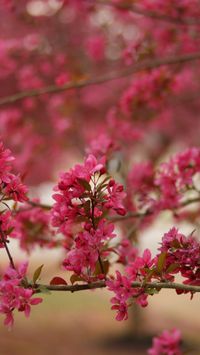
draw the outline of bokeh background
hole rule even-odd
[[[51,195],[60,170],[66,171],[76,163],[82,161],[88,146],[94,147],[101,137],[103,146],[117,140],[118,147],[110,158],[110,170],[118,180],[124,182],[124,175],[133,163],[143,159],[158,163],[167,159],[171,154],[189,146],[199,146],[200,119],[199,80],[199,61],[162,68],[158,75],[158,82],[154,83],[152,78],[146,81],[144,73],[130,74],[135,64],[154,59],[193,53],[198,50],[200,42],[199,27],[179,27],[176,23],[159,21],[128,10],[110,6],[111,1],[57,0],[2,0],[0,6],[0,137],[16,156],[15,167],[23,176],[32,197],[39,197],[43,203],[52,203]],[[73,293],[56,293],[44,296],[44,302],[32,310],[31,318],[27,320],[17,313],[14,329],[9,331],[0,324],[0,355],[41,355],[50,354],[70,355],[145,354],[150,342],[149,338],[165,329],[177,327],[182,331],[187,354],[200,354],[200,328],[199,311],[200,301],[197,294],[191,302],[189,295],[176,296],[176,292],[165,290],[149,299],[149,307],[140,311],[136,330],[134,320],[138,317],[137,310],[132,310],[128,322],[115,322],[115,313],[110,310],[110,294],[104,290]],[[49,282],[55,274],[68,279],[70,275],[59,268],[64,256],[62,249],[48,250],[36,247],[29,257],[29,275],[43,262],[42,282]],[[164,232],[175,223],[169,212],[164,212],[151,225],[138,232],[141,251],[148,246],[154,254]],[[16,260],[27,259],[27,253],[19,248],[18,242],[11,240],[10,247]],[[108,76],[112,73],[118,80],[105,82],[100,85],[87,85],[88,81]],[[193,224],[182,221],[179,226],[183,233],[190,233],[194,228]],[[0,250],[0,268],[3,269],[7,262],[4,252]],[[59,87],[75,82],[73,89],[55,92]],[[132,0],[120,2],[128,6],[145,4]],[[133,95],[131,104],[126,96],[128,90]],[[80,90],[76,85],[81,81],[87,82]],[[47,88],[45,95],[36,95],[43,88]],[[194,220],[197,235],[199,231],[198,220]],[[121,176],[118,170],[119,164],[123,167]],[[199,17],[200,11],[197,6],[195,16]],[[174,1],[174,12],[178,2]],[[157,84],[159,90],[152,91]],[[55,91],[50,95],[49,90]]]

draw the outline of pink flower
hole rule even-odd
[[[126,211],[122,203],[122,200],[125,198],[126,194],[124,191],[123,187],[121,184],[117,184],[114,180],[110,180],[110,181],[107,187],[108,194],[104,198],[108,201],[105,203],[105,207],[111,209],[115,210],[118,214],[124,216],[126,213]]]
[[[55,81],[57,86],[62,86],[66,84],[70,81],[70,77],[69,73],[66,73],[64,72],[62,73],[57,76]]]
[[[19,177],[12,174],[9,174],[8,176],[8,180],[5,188],[5,192],[9,197],[15,201],[23,202],[28,200],[27,196],[26,195],[28,190],[26,186],[22,184],[20,179]]]
[[[148,350],[148,354],[151,355],[160,355],[164,354],[171,355],[180,355],[182,354],[181,347],[181,334],[180,330],[176,329],[174,329],[170,331],[166,330],[163,331],[160,336],[156,337],[153,338],[153,344],[152,348]]]
[[[4,182],[4,183],[8,182],[8,174],[12,168],[11,162],[15,159],[14,158],[11,154],[10,150],[8,149],[4,149],[3,143],[1,141],[0,143],[0,183]]]
[[[110,308],[113,310],[117,310],[117,314],[116,319],[120,321],[121,320],[125,320],[129,317],[127,311],[128,305],[127,301],[132,297],[133,293],[133,289],[132,289],[130,280],[125,276],[122,276],[120,272],[116,270],[116,278],[107,280],[106,283],[108,290],[112,291],[115,293],[115,297],[111,299],[111,303],[115,304]]]
[[[97,35],[88,39],[88,40],[86,44],[86,49],[88,54],[93,60],[98,61],[102,60],[104,56],[105,46],[105,41],[103,37],[101,36],[97,36]]]
[[[42,298],[32,298],[33,294],[33,290],[29,288],[25,288],[20,284],[26,275],[26,272],[28,263],[22,263],[16,270],[10,267],[6,271],[0,281],[0,313],[4,314],[6,318],[5,319],[4,324],[8,326],[12,326],[14,321],[13,316],[13,312],[16,308],[20,312],[24,312],[26,317],[28,317],[30,313],[31,307],[32,305],[36,305],[42,302]]]
[[[136,257],[138,254],[138,249],[132,245],[132,243],[127,239],[123,239],[120,243],[117,249],[119,256],[118,262],[123,264],[126,265],[134,261]]]
[[[53,231],[50,228],[50,212],[36,206],[31,208],[29,204],[23,204],[17,212],[14,219],[15,224],[11,234],[11,237],[18,239],[20,243],[20,247],[25,250],[29,252],[36,245],[43,247],[49,247],[52,240]]]
[[[111,308],[112,310],[116,310],[117,311],[116,320],[120,321],[125,320],[129,319],[128,318],[128,311],[127,313],[128,305],[127,306],[126,302],[121,301],[114,297],[114,298],[111,299],[111,303],[115,303],[114,304]]]
[[[106,133],[102,134],[99,135],[99,136],[92,140],[89,146],[88,151],[95,156],[100,158],[104,157],[108,158],[112,153],[114,151],[118,148],[117,147],[116,143],[114,143],[113,139]]]

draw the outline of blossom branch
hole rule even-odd
[[[128,219],[135,218],[142,218],[147,216],[153,214],[153,211],[149,210],[145,210],[147,211],[140,213],[142,212],[132,212],[128,213],[124,216],[118,216],[110,217],[109,219],[113,222],[123,221]],[[198,197],[197,197],[183,201],[177,209],[180,209],[185,207],[194,203],[200,202],[200,196]]]
[[[110,221],[115,222],[122,221],[133,218],[142,218],[152,214],[153,212],[150,210],[148,210],[144,212],[132,212],[128,213],[124,216],[113,216],[108,218]],[[50,205],[39,203],[32,201],[28,200],[30,201],[26,201],[32,206],[35,207],[39,207],[46,210],[51,210],[52,206]],[[185,200],[187,201],[182,202],[182,203],[179,208],[182,208],[194,203],[199,202],[200,202],[200,197],[196,197],[196,198]]]
[[[91,79],[81,80],[77,82],[72,82],[68,84],[61,86],[52,85],[38,89],[24,91],[14,94],[10,96],[2,97],[0,100],[0,105],[12,104],[13,103],[24,99],[28,97],[35,97],[46,94],[50,94],[62,92],[73,89],[80,89],[89,86],[102,84],[114,80],[129,76],[139,71],[151,69],[165,65],[181,64],[186,62],[200,59],[200,52],[183,55],[167,57],[162,59],[155,59],[150,61],[146,61],[146,60],[141,63],[135,64],[133,68],[126,69],[120,72],[112,72],[98,78]]]
[[[174,24],[183,25],[192,25],[192,26],[196,25],[200,25],[200,19],[197,19],[189,17],[183,17],[185,18],[177,17],[173,17],[169,15],[163,14],[155,11],[143,9],[136,6],[137,5],[121,4],[117,4],[112,2],[102,1],[98,1],[98,0],[95,2],[99,5],[110,6],[117,8],[116,9],[133,12],[133,13],[154,19],[167,22]]]
[[[188,285],[178,283],[168,282],[148,282],[144,284],[140,282],[136,281],[131,284],[133,288],[137,288],[139,287],[145,289],[143,288],[150,289],[172,289],[185,291],[192,292],[200,292],[200,286]],[[86,290],[105,288],[106,286],[106,282],[104,281],[99,281],[101,282],[97,282],[85,284],[65,285],[43,285],[37,284],[36,287],[36,292],[40,292],[39,287],[45,288],[51,291],[57,291],[76,292]]]

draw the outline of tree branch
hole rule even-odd
[[[145,285],[140,282],[135,282],[131,283],[133,288],[154,289],[171,289],[194,292],[200,292],[200,286],[188,285],[170,282],[149,282],[145,283]],[[40,293],[39,287],[45,288],[51,291],[55,291],[76,292],[85,290],[98,289],[105,288],[106,286],[106,282],[104,281],[101,281],[97,282],[85,284],[65,285],[43,285],[37,284],[36,287],[36,292]]]
[[[139,15],[162,21],[167,22],[178,25],[189,25],[191,26],[200,25],[200,19],[196,18],[186,17],[183,18],[179,17],[173,17],[169,15],[163,14],[156,11],[148,10],[140,8],[137,6],[133,4],[134,5],[124,4],[117,4],[112,2],[102,1],[95,0],[98,5],[101,5],[113,7],[119,10],[129,11]]]
[[[72,82],[68,84],[61,86],[52,85],[38,89],[29,90],[20,92],[12,95],[0,98],[0,105],[11,104],[26,98],[29,97],[35,97],[46,94],[50,94],[62,92],[73,89],[80,89],[89,86],[102,84],[110,81],[119,79],[125,77],[127,77],[137,72],[145,70],[151,69],[165,65],[169,65],[180,64],[190,61],[192,61],[200,59],[200,52],[193,53],[171,57],[167,57],[162,59],[154,59],[149,61],[145,60],[141,63],[135,64],[134,67],[123,70],[119,73],[120,72],[112,72],[109,74],[104,75],[98,78],[89,79],[85,80],[81,80],[77,82]]]
[[[115,216],[108,218],[113,222],[118,222],[133,218],[142,218],[153,214],[153,211],[149,210],[146,211],[142,213],[140,212],[132,212],[128,213],[124,216]],[[200,202],[200,196],[192,199],[190,199],[183,201],[177,209],[180,209],[185,207],[194,203]]]
[[[130,212],[128,213],[124,216],[112,216],[108,218],[110,221],[114,222],[118,222],[133,218],[142,218],[147,216],[153,214],[153,211],[149,210],[144,211],[146,212]],[[32,201],[29,200],[27,203],[34,207],[39,207],[46,210],[51,210],[53,206],[45,204],[43,204]],[[195,203],[200,202],[200,196],[192,199],[184,200],[178,208],[183,208],[191,204]],[[22,211],[24,211],[23,209]]]

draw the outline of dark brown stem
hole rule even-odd
[[[106,278],[104,267],[102,261],[99,250],[98,252],[99,256],[98,255],[98,260],[101,270],[101,271],[103,275],[104,273],[105,277]]]
[[[176,283],[170,282],[148,282],[144,285],[140,282],[136,281],[132,283],[132,287],[135,288],[156,289],[160,290],[161,289],[172,289],[185,291],[192,292],[200,292],[200,286],[187,285],[183,284]],[[47,289],[51,291],[57,291],[76,292],[85,290],[96,289],[105,288],[106,286],[106,282],[104,281],[101,281],[97,282],[85,284],[65,285],[36,285],[36,292],[40,292],[39,288],[41,287],[45,287]]]
[[[136,64],[132,67],[128,69],[123,70],[120,72],[112,72],[97,78],[85,80],[81,80],[77,82],[72,82],[61,87],[60,86],[52,85],[47,87],[43,87],[43,88],[24,91],[14,94],[10,96],[2,97],[0,100],[0,105],[11,104],[21,100],[28,97],[35,97],[46,94],[51,94],[55,93],[62,92],[76,88],[80,89],[89,86],[102,84],[109,81],[116,80],[121,78],[130,76],[135,73],[140,71],[147,70],[166,65],[182,64],[186,62],[200,59],[200,52],[199,52],[171,57],[167,57],[162,59],[158,58],[149,61],[145,60],[143,62]]]
[[[1,240],[4,245],[5,249],[9,259],[11,267],[14,269],[16,269],[15,266],[13,259],[10,252],[6,241],[6,237],[2,229],[1,224],[0,225],[0,230]]]
[[[92,210],[92,217],[91,217],[93,228],[96,229],[95,222],[94,213],[95,205],[94,200],[96,196],[96,194],[93,194],[95,195],[91,198]],[[101,258],[100,252],[98,249],[98,260],[102,274],[106,275],[105,274],[105,273],[103,265]]]

